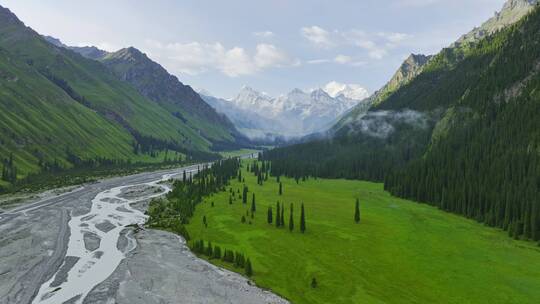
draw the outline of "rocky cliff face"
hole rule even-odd
[[[460,38],[453,46],[454,46],[469,42],[475,42],[500,30],[519,21],[524,16],[530,12],[533,8],[539,4],[539,0],[508,0],[504,5],[501,11],[496,13],[493,17],[486,21],[481,26],[474,29]]]
[[[108,67],[121,79],[134,85],[141,94],[159,103],[171,108],[175,106],[182,106],[191,114],[213,119],[224,121],[222,117],[217,116],[211,107],[206,104],[192,88],[180,82],[177,77],[170,74],[160,65],[150,59],[136,48],[129,47],[107,55],[100,60]]]
[[[433,56],[428,56],[420,54],[411,54],[402,64],[390,80],[381,90],[377,91],[374,95],[370,97],[375,105],[379,103],[383,100],[390,94],[398,89],[407,83],[419,74],[424,66],[429,60]]]

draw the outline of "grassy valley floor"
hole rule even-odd
[[[259,286],[270,289],[296,303],[540,303],[540,248],[533,243],[511,239],[503,232],[429,206],[393,197],[383,190],[382,184],[357,181],[312,179],[296,184],[295,180],[282,178],[283,196],[278,196],[278,185],[274,177],[270,177],[263,186],[257,185],[257,178],[246,171],[244,161],[243,176],[249,191],[247,204],[242,204],[241,196],[243,184],[235,181],[231,185],[234,191],[240,190],[232,204],[229,204],[229,191],[220,193],[206,199],[204,203],[198,205],[194,216],[187,228],[193,240],[203,239],[221,247],[242,252],[251,259],[254,271],[253,279]],[[285,202],[285,224],[282,229],[267,223],[267,210],[270,205],[275,213],[276,201]],[[305,234],[299,232],[300,202],[305,204],[307,230]],[[256,210],[254,218],[246,215],[246,223],[241,223],[241,218],[250,208],[253,191],[256,196]],[[358,225],[353,222],[355,198],[360,198],[361,221]],[[290,203],[294,203],[294,229],[291,233],[288,228]],[[310,284],[314,276],[319,284],[313,289]],[[208,228],[203,225],[203,216],[207,218]]]

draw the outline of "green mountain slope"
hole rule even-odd
[[[0,97],[0,128],[0,158],[2,162],[2,181],[0,187],[9,181],[52,168],[58,169],[69,168],[82,160],[114,160],[152,162],[160,161],[158,157],[159,151],[169,150],[204,158],[212,157],[208,151],[218,143],[235,144],[233,134],[219,133],[203,124],[196,125],[197,121],[190,125],[179,115],[175,115],[168,109],[142,95],[130,84],[120,79],[103,64],[62,47],[54,46],[24,24],[7,9],[0,7]]]
[[[213,143],[216,148],[240,141],[247,141],[235,128],[233,124],[224,116],[219,114],[203,100],[192,88],[181,83],[178,78],[168,73],[162,66],[148,58],[145,54],[134,48],[130,47],[103,56],[100,60],[108,67],[121,79],[133,85],[139,93],[156,102],[172,114],[185,122],[189,126]]]
[[[140,94],[157,103],[174,116],[180,119],[197,133],[201,135],[212,143],[212,149],[236,147],[240,144],[248,144],[248,140],[238,132],[233,124],[226,116],[219,114],[209,105],[190,87],[180,82],[177,77],[168,73],[162,66],[148,58],[146,54],[133,47],[126,48],[110,53],[91,46],[83,47],[73,47],[63,44],[60,40],[50,36],[43,36],[47,41],[59,47],[72,50],[87,58],[100,61],[108,67],[118,78],[131,84]]]
[[[464,42],[444,50],[429,61],[418,75],[371,109],[366,116],[351,120],[336,132],[336,137],[330,141],[319,141],[269,152],[265,157],[274,161],[272,169],[279,173],[300,177],[307,175],[385,180],[385,188],[396,195],[435,205],[443,209],[471,217],[490,225],[508,229],[512,236],[540,240],[540,112],[540,11],[536,9],[516,24],[477,41]]]

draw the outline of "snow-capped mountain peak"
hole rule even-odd
[[[255,90],[252,88],[244,85],[238,94],[235,98],[231,99],[236,105],[244,108],[249,107],[253,107],[262,106],[271,103],[272,97],[268,96],[268,95]]]
[[[235,98],[229,100],[210,98],[205,99],[220,112],[224,113],[247,135],[251,137],[272,134],[278,134],[288,137],[304,136],[311,133],[323,131],[329,127],[342,115],[361,102],[368,91],[359,86],[341,84],[333,82],[324,87],[306,91],[296,88],[275,98],[247,86],[243,87]]]
[[[334,81],[331,81],[325,85],[322,89],[326,92],[332,97],[335,98],[341,95],[347,98],[357,100],[362,100],[369,97],[369,93],[366,89],[361,86],[357,84],[345,84]]]

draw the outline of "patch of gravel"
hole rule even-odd
[[[107,220],[104,221],[95,225],[96,228],[106,233],[112,230],[113,229],[117,227],[109,221]]]
[[[85,232],[83,236],[84,238],[85,248],[90,251],[93,251],[99,248],[101,240],[101,239],[97,234],[89,232]]]
[[[117,207],[116,210],[122,212],[128,213],[132,213],[134,212],[122,206],[121,207]]]
[[[81,217],[81,221],[88,221],[97,216],[97,214],[93,214],[86,216],[82,218]]]
[[[124,229],[120,234],[117,244],[117,249],[124,253],[129,243],[126,235],[128,230],[126,229]]]
[[[138,185],[136,186],[130,187],[123,189],[121,195],[120,193],[120,197],[127,199],[139,198],[164,192],[163,188],[156,186]]]
[[[69,270],[75,265],[80,258],[71,256],[66,256],[64,262],[64,263],[60,268],[53,281],[50,286],[53,287],[57,287],[61,285],[63,283],[67,281],[67,278]]]
[[[193,255],[180,237],[167,232],[151,230],[142,230],[135,234],[138,245],[122,262],[111,276],[92,290],[84,300],[83,304],[107,303],[134,304],[188,303],[199,304],[215,303],[234,304],[257,304],[261,303],[284,304],[289,302],[270,292],[259,288],[248,279],[240,275],[217,267]]]

